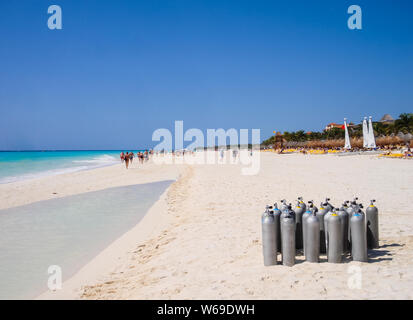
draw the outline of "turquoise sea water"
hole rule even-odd
[[[0,299],[31,299],[48,290],[49,266],[56,265],[61,268],[63,281],[69,278],[101,251],[116,239],[136,225],[153,204],[173,181],[162,181],[153,183],[113,188],[38,202],[23,206],[8,209],[0,210]]]
[[[114,164],[119,162],[119,155],[121,151],[115,151],[38,151],[0,152],[0,183],[8,183],[20,180],[34,178],[48,175],[52,175],[77,171],[91,169]]]

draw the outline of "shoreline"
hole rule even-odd
[[[0,210],[28,204],[35,202],[88,192],[102,190],[106,188],[146,183],[164,180],[175,180],[182,169],[178,166],[157,165],[150,161],[142,165],[135,163],[127,171],[122,163],[92,169],[35,178],[26,180],[22,180],[0,185]]]
[[[60,168],[43,171],[40,171],[36,173],[26,174],[21,175],[17,177],[13,177],[15,180],[3,182],[6,178],[10,180],[12,177],[6,177],[0,179],[0,185],[6,185],[11,183],[27,181],[44,178],[45,177],[53,177],[58,176],[64,174],[68,174],[77,172],[93,170],[101,168],[113,166],[118,163],[112,163],[110,164],[100,165],[96,166],[84,167],[86,166],[80,167],[74,167]]]
[[[148,239],[152,232],[156,233],[161,231],[167,224],[167,205],[166,201],[167,195],[173,184],[179,180],[179,178],[169,186],[145,214],[139,222],[96,255],[93,259],[88,262],[70,278],[62,283],[62,289],[54,292],[49,290],[44,292],[35,298],[35,300],[78,300],[82,298],[82,290],[84,287],[100,281],[108,274],[114,271],[120,264],[124,263],[128,253],[134,250],[134,247]]]

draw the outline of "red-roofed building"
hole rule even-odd
[[[335,128],[343,129],[344,131],[344,124],[331,123],[327,125],[324,130],[326,130],[327,131],[332,129]]]

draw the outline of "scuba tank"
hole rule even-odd
[[[298,198],[296,206],[294,210],[296,226],[296,249],[302,249],[303,247],[303,231],[302,220],[302,216],[305,211],[303,207],[300,202],[302,198],[300,198],[302,197]]]
[[[294,210],[292,210],[292,206],[291,203],[290,203],[287,208],[289,216],[290,214],[294,220],[294,221],[296,220],[296,216]]]
[[[378,210],[376,206],[374,206],[374,202],[377,200],[371,200],[371,203],[369,207],[367,207],[366,212],[367,234],[367,245],[369,249],[376,248],[380,247],[379,246],[379,229],[378,214]]]
[[[274,217],[273,213],[270,211],[271,207],[267,206],[265,211],[262,216],[261,223],[262,221],[262,242],[264,262],[264,266],[277,265],[277,248],[276,233]]]
[[[303,212],[307,211],[306,210],[306,206],[305,202],[304,202],[302,197],[298,197],[299,205],[302,209],[303,207]]]
[[[276,202],[275,202],[273,206],[273,211],[274,215],[277,211],[277,213],[281,214],[281,210],[277,208],[279,207],[278,206]]]
[[[262,215],[262,219],[268,215],[269,213],[273,213],[271,211],[272,207],[270,205],[266,205],[266,207],[264,213]]]
[[[280,221],[284,218],[288,216],[292,216],[295,221],[295,219],[294,215],[295,215],[294,211],[291,210],[291,203],[290,205],[286,205],[285,209],[283,210],[281,210],[280,219]],[[281,235],[282,233],[282,228],[280,228],[281,230]]]
[[[343,205],[337,213],[340,219],[341,223],[343,242],[343,254],[347,253],[349,250],[349,216],[346,210],[345,203]]]
[[[350,204],[351,205],[347,206],[346,210],[349,215],[350,218],[353,214],[354,214],[355,210],[353,206]]]
[[[319,219],[316,213],[317,209],[313,206],[311,214],[306,220],[305,225],[306,230],[305,239],[305,257],[306,261],[315,263],[319,263],[320,247],[320,223]]]
[[[282,246],[282,237],[283,229],[282,231],[281,221],[286,217],[291,215],[291,206],[285,204],[284,210],[281,210],[280,219],[280,226],[281,242],[281,248]],[[284,199],[283,201],[285,201]]]
[[[342,263],[343,241],[343,237],[342,233],[341,220],[335,210],[327,219],[327,225],[328,225],[326,233],[327,235],[327,240],[328,244],[327,249],[327,254],[328,262],[333,263]]]
[[[358,197],[355,197],[351,203],[350,202],[350,206],[354,209],[354,212],[358,212],[359,206],[358,202],[357,204]]]
[[[367,243],[366,234],[365,217],[360,209],[350,218],[351,240],[351,251],[352,259],[355,261],[367,262]]]
[[[305,257],[306,247],[306,221],[312,214],[312,210],[315,209],[313,203],[312,199],[311,201],[308,201],[309,205],[304,213],[303,212],[302,219],[302,223],[303,241],[303,251]]]
[[[277,203],[274,203],[273,216],[274,214],[275,225],[277,241],[277,253],[281,253],[281,235],[280,222],[280,218],[281,212],[278,208]]]
[[[347,210],[349,214],[349,218],[350,218],[356,213],[360,211],[358,210],[363,208],[363,205],[360,203],[358,203],[355,201],[359,199],[356,197],[350,204],[350,205]]]
[[[330,212],[334,207],[329,203],[330,199],[331,198],[326,198],[325,201],[325,208],[326,206],[329,210]]]
[[[340,211],[347,211],[349,202],[347,199],[346,202],[345,200],[340,208]]]
[[[295,263],[295,255],[296,251],[295,246],[295,227],[296,227],[294,219],[290,213],[281,218],[282,242],[282,261],[283,265],[289,266],[293,266]]]
[[[328,212],[328,208],[324,207],[324,204],[322,203],[321,202],[320,207],[316,214],[319,220],[320,226],[320,253],[326,253],[326,239],[324,225],[324,217],[327,212]]]
[[[282,201],[281,199],[280,211],[282,212],[288,208],[288,206],[285,199],[283,199]]]
[[[352,205],[353,210],[351,214],[349,214],[349,248],[351,252],[352,241],[351,232],[352,232],[351,227],[350,221],[353,215],[357,213],[361,215],[363,215],[364,219],[364,223],[365,221],[365,215],[363,211],[361,210],[363,207],[364,206],[360,203],[353,206]],[[357,199],[356,197],[355,199]]]
[[[327,236],[328,230],[328,219],[334,212],[335,214],[335,208],[333,208],[326,213],[324,217],[324,228],[326,236],[325,240],[326,244],[326,251],[328,254],[328,240]],[[327,203],[324,203],[324,205],[327,209],[328,207]]]
[[[348,215],[348,239],[349,251],[351,248],[351,235],[350,224],[350,220],[355,211],[353,207],[350,202],[351,201],[347,201],[349,200],[345,201],[347,205],[346,211]]]

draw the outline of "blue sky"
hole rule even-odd
[[[339,122],[345,117],[354,122],[360,121],[365,114],[377,119],[387,112],[396,117],[403,112],[412,112],[413,90],[413,1],[346,1],[251,1],[180,0],[174,1],[101,1],[81,0],[59,1],[17,1],[5,0],[0,2],[0,150],[43,149],[109,149],[142,148],[155,144],[151,140],[152,132],[158,128],[173,128],[174,120],[184,120],[184,129],[195,128],[260,128],[262,140],[274,131],[320,130],[329,122]],[[61,5],[63,13],[63,30],[47,29],[47,7],[53,4]],[[347,8],[353,3],[361,6],[363,14],[363,30],[347,29]]]

